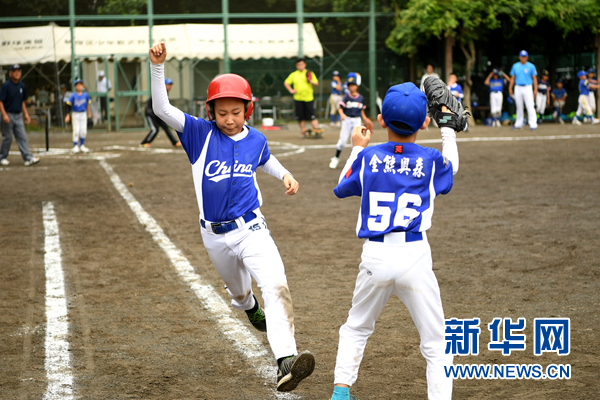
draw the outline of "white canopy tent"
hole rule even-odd
[[[29,64],[64,61],[71,62],[71,43],[70,28],[48,25],[37,27],[0,29],[0,42],[2,50],[0,54],[0,65],[7,65],[16,63]],[[298,53],[298,30],[296,24],[230,24],[228,28],[228,50],[230,59],[288,58],[295,57]],[[101,57],[136,58],[147,54],[149,47],[148,26],[118,27],[76,27],[74,32],[75,42],[75,53],[78,58],[97,58]],[[153,27],[152,37],[155,44],[161,41],[166,41],[169,59],[223,59],[224,51],[223,43],[224,39],[223,24],[178,24],[176,25],[157,25]],[[303,52],[306,57],[323,57],[323,49],[312,23],[303,23]]]

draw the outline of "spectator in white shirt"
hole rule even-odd
[[[101,69],[98,73],[98,79],[96,83],[97,92],[100,93],[101,116],[103,123],[107,116],[107,99],[104,94],[112,89],[112,85],[109,79],[105,77],[105,71]]]

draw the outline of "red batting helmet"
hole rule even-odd
[[[229,97],[243,99],[246,105],[245,119],[249,120],[252,114],[253,110],[252,94],[250,86],[246,79],[236,74],[228,73],[215,77],[208,86],[207,95],[207,108],[209,119],[214,119],[215,117],[210,102],[216,99]]]

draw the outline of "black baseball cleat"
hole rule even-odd
[[[277,391],[286,392],[294,390],[302,380],[311,375],[315,367],[315,363],[314,356],[308,351],[304,351],[296,356],[292,356],[282,360],[279,366],[277,378]]]
[[[253,296],[255,302],[255,306],[251,309],[245,311],[251,324],[258,330],[262,332],[267,332],[266,318],[264,313],[258,301],[254,295]]]

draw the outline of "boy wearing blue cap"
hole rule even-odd
[[[412,82],[390,87],[383,101],[382,112],[376,119],[388,133],[388,143],[367,147],[372,133],[363,126],[355,127],[352,135],[353,149],[340,177],[339,184],[333,191],[339,198],[362,196],[356,236],[364,240],[362,256],[350,311],[346,322],[341,328],[335,371],[333,400],[350,400],[349,387],[355,383],[367,340],[374,331],[375,322],[391,295],[397,295],[408,309],[419,332],[421,353],[427,360],[428,399],[450,399],[452,395],[452,379],[446,377],[444,367],[452,365],[453,356],[445,352],[446,343],[444,336],[445,322],[438,283],[432,269],[431,251],[425,232],[431,227],[435,196],[450,192],[459,162],[455,130],[450,127],[456,125],[455,116],[443,105],[441,110],[430,110],[441,128],[443,152],[416,144],[418,131],[427,127],[431,119],[427,115],[427,97]]]
[[[149,97],[145,106],[145,116],[150,129],[150,131],[141,143],[140,146],[145,147],[150,147],[152,142],[156,137],[161,127],[162,127],[173,146],[177,147],[182,146],[180,142],[175,136],[168,125],[166,123],[156,116],[153,110],[152,97]],[[165,78],[165,84],[168,94],[172,88],[173,84],[173,80],[170,78]]]
[[[592,124],[596,124],[600,123],[600,120],[595,118],[593,115],[592,109],[589,102],[589,97],[590,89],[597,89],[598,85],[590,83],[587,77],[587,72],[582,70],[578,72],[579,84],[579,90],[580,94],[578,100],[578,108],[575,116],[571,122],[575,125],[582,125],[578,118],[583,116],[584,122],[590,121]]]
[[[333,71],[332,76],[331,88],[330,101],[330,108],[331,126],[340,126],[340,116],[338,112],[340,102],[342,99],[342,90],[343,90],[339,71]]]
[[[493,122],[492,126],[497,127],[501,127],[500,117],[502,113],[503,93],[503,87],[507,80],[505,75],[497,69],[493,69],[485,80],[484,84],[490,87],[490,112]]]
[[[75,91],[66,102],[67,106],[71,108],[72,118],[73,140],[74,146],[72,150],[73,153],[80,153],[78,152],[88,153],[89,149],[85,146],[85,142],[87,134],[87,119],[92,117],[90,103],[91,105],[91,99],[86,91],[84,91],[84,85],[81,79],[75,79],[74,84]],[[70,115],[68,112],[65,118],[65,123],[70,122]]]
[[[333,169],[337,168],[339,161],[339,157],[341,153],[346,146],[355,126],[360,126],[362,121],[372,129],[372,122],[369,120],[364,111],[366,108],[364,97],[357,92],[360,85],[360,75],[354,72],[350,72],[345,85],[348,91],[343,97],[339,104],[338,111],[342,121],[339,140],[336,145],[336,151],[335,155],[330,161],[329,168]]]
[[[562,110],[565,104],[567,95],[566,89],[563,86],[563,82],[561,78],[556,81],[556,88],[552,89],[551,95],[554,100],[554,104],[555,110],[553,114],[554,119],[558,119],[561,124],[564,124],[564,120],[562,118]]]
[[[519,61],[512,66],[510,74],[511,78],[509,85],[509,94],[514,96],[516,107],[516,120],[513,129],[522,129],[524,118],[524,107],[526,107],[528,116],[528,123],[531,130],[537,129],[537,116],[534,104],[534,100],[538,91],[537,72],[535,67],[532,63],[528,62],[528,55],[527,51],[523,50],[519,54]]]

